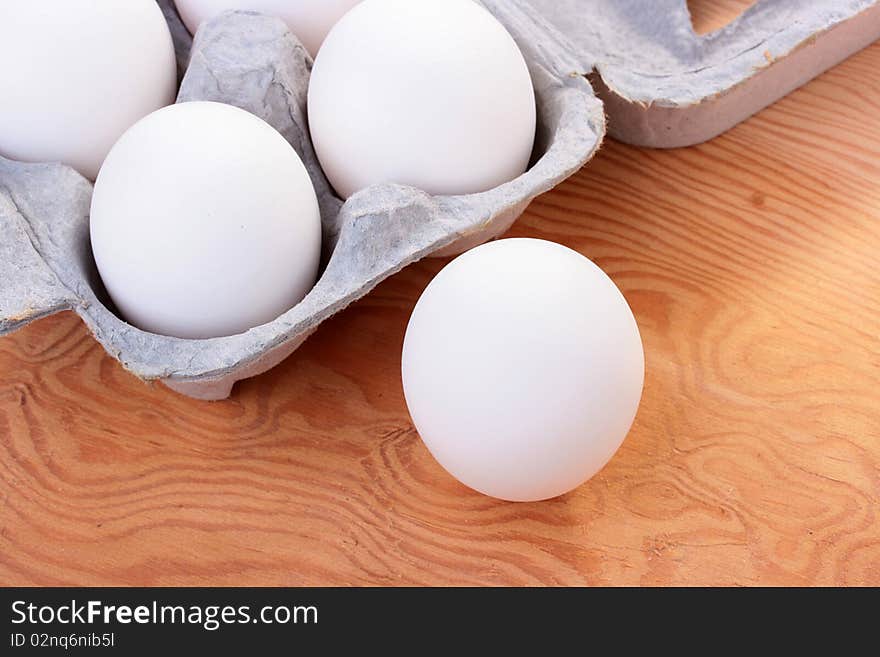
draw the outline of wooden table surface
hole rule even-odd
[[[0,341],[0,584],[157,585],[565,584],[880,585],[880,45],[875,45],[730,133],[706,145],[678,151],[643,150],[609,142],[586,170],[534,203],[511,234],[557,240],[596,260],[622,288],[640,324],[648,359],[644,399],[633,430],[615,459],[595,479],[563,498],[539,504],[507,504],[483,497],[454,482],[430,457],[408,420],[398,373],[404,327],[419,294],[445,262],[432,260],[411,267],[327,324],[280,368],[240,385],[227,403],[198,403],[134,379],[105,354],[71,314],[50,318]]]

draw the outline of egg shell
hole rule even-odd
[[[315,284],[320,256],[321,223],[317,199],[308,173],[295,151],[277,131],[253,114],[223,103],[190,102],[173,105],[154,112],[131,127],[110,151],[95,184],[90,213],[91,246],[101,278],[117,309],[128,322],[152,333],[188,338],[205,338],[234,335],[273,320],[300,302]]]
[[[509,501],[537,501],[565,494],[596,474],[616,452],[632,425],[641,396],[644,377],[644,354],[637,324],[623,295],[605,273],[580,253],[546,240],[505,239],[480,246],[454,259],[427,286],[412,313],[404,340],[401,370],[406,401],[416,429],[437,461],[462,483],[485,494]]]
[[[151,112],[174,102],[176,83],[173,45],[168,28],[154,0],[32,0],[0,3],[0,155],[31,162],[62,161],[94,180],[103,160],[117,139],[132,125]]]
[[[410,185],[436,195],[470,194],[489,190],[516,178],[527,168],[534,146],[536,122],[535,96],[527,66],[512,37],[492,14],[472,0],[366,0],[348,13],[333,27],[313,65],[308,97],[309,124],[313,143],[324,171],[341,198],[382,182]]]

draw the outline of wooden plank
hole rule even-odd
[[[677,151],[650,151],[609,143],[583,173],[535,203],[511,234],[557,240],[595,259],[623,289],[640,323],[647,354],[646,391],[634,429],[618,455],[601,474],[569,496],[546,503],[517,505],[493,501],[465,489],[445,474],[425,450],[409,423],[399,381],[399,355],[405,324],[419,293],[444,263],[430,260],[407,269],[328,324],[277,370],[241,385],[228,403],[199,403],[135,380],[104,354],[73,315],[46,319],[0,342],[0,584],[264,584],[565,584],[880,585],[880,112],[880,51],[873,46],[711,144]]]

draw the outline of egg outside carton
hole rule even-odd
[[[536,196],[549,190],[580,169],[596,151],[605,133],[604,109],[584,77],[571,74],[578,69],[571,46],[524,1],[483,2],[514,36],[529,66],[538,102],[538,133],[533,161],[525,174],[488,192],[464,196],[435,197],[408,186],[382,185],[363,190],[344,203],[335,196],[318,163],[307,131],[306,104],[311,58],[281,20],[249,12],[229,12],[203,25],[192,43],[170,0],[159,0],[175,41],[182,81],[177,102],[202,100],[228,103],[254,113],[278,130],[301,156],[314,184],[321,208],[323,231],[323,268],[317,284],[302,302],[274,321],[235,336],[205,340],[187,340],[150,334],[126,324],[112,310],[90,254],[88,222],[92,185],[71,168],[57,164],[25,164],[0,158],[0,336],[39,318],[69,309],[77,312],[103,347],[128,370],[143,380],[160,380],[173,390],[198,399],[217,400],[229,397],[235,382],[263,373],[289,356],[324,321],[370,291],[384,279],[425,256],[455,254],[496,237],[508,229]]]

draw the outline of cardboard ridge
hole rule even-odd
[[[688,146],[712,139],[776,101],[874,41],[880,38],[880,0],[758,0],[728,26],[704,36],[695,33],[686,0],[530,0],[531,4],[569,40],[579,64],[578,73],[588,76],[607,109],[611,137],[634,145],[665,148]]]

